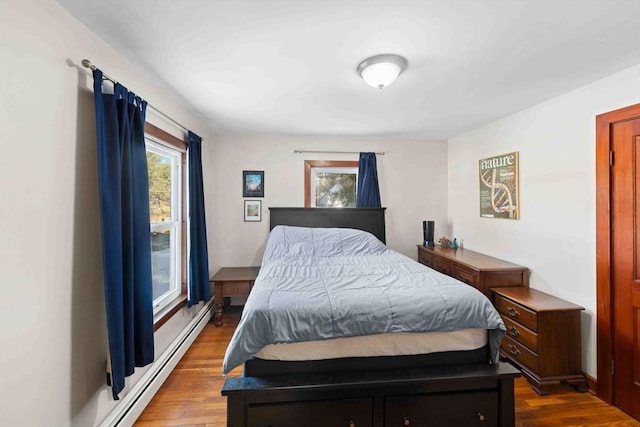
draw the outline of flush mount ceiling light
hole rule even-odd
[[[359,64],[357,68],[358,73],[367,84],[375,88],[381,89],[393,83],[402,72],[406,69],[408,62],[404,57],[394,54],[381,54],[366,59]]]

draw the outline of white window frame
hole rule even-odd
[[[153,311],[154,315],[158,314],[182,293],[182,243],[183,239],[182,226],[183,219],[182,214],[183,187],[182,152],[152,135],[145,134],[146,150],[171,159],[171,217],[164,221],[150,224],[150,231],[153,232],[159,230],[170,229],[170,287],[168,291],[153,300]]]

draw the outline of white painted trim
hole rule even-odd
[[[199,334],[204,328],[210,319],[210,315],[213,304],[212,300],[204,306],[167,348],[133,387],[131,391],[124,396],[115,407],[100,424],[101,427],[127,427],[132,425],[140,415]]]

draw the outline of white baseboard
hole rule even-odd
[[[209,301],[197,314],[159,357],[154,362],[152,366],[136,383],[130,392],[120,400],[118,404],[101,423],[100,427],[130,427],[140,415],[199,334],[209,321],[213,303]]]

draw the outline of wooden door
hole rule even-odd
[[[609,152],[608,167],[609,184],[607,193],[609,210],[606,221],[602,218],[602,194],[598,193],[598,329],[601,333],[601,320],[608,325],[608,336],[598,337],[598,392],[608,401],[636,418],[640,420],[640,104],[598,117],[598,150],[603,151],[603,139],[608,139]],[[605,238],[601,234],[606,223],[608,223],[608,251],[609,267],[604,266],[603,247]],[[608,291],[604,289],[605,276],[608,269]],[[598,173],[598,189],[604,176]],[[609,348],[608,352],[600,346],[606,343]],[[601,319],[601,314],[608,314],[609,319]],[[606,305],[607,310],[600,309]],[[600,384],[604,386],[601,391]]]
[[[612,209],[611,213],[612,233],[612,274],[614,342],[614,401],[616,406],[640,419],[640,240],[640,143],[640,118],[613,124],[612,129],[612,141],[613,161],[611,180]]]

